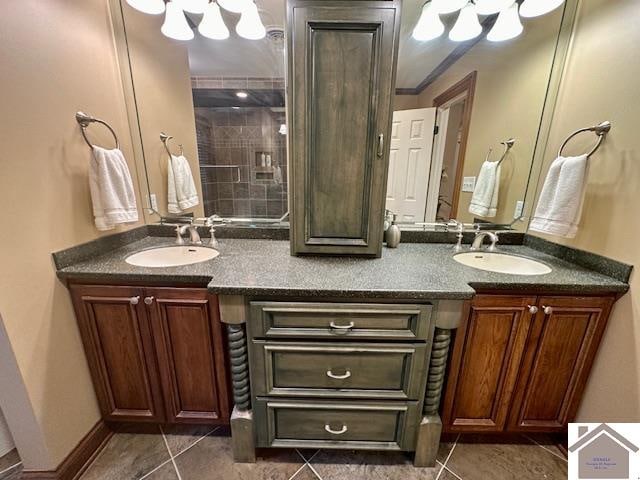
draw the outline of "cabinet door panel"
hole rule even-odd
[[[125,287],[86,287],[72,286],[71,290],[80,329],[94,382],[98,399],[105,420],[126,421],[164,421],[153,343],[151,337],[149,320],[140,300],[142,293],[140,289]]]
[[[540,311],[536,318],[531,340],[528,347],[515,396],[509,428],[513,430],[549,431],[565,429],[567,424],[574,418],[595,354],[605,327],[608,315],[612,302],[612,298],[572,297],[543,297],[539,299]],[[549,307],[553,310],[547,315],[544,311],[544,307]]]
[[[506,422],[509,405],[532,319],[528,306],[535,304],[535,297],[479,296],[471,302],[469,315],[457,331],[443,413],[445,428],[449,431],[502,431]]]
[[[221,327],[219,322],[217,300],[203,289],[185,289],[158,288],[146,290],[146,295],[154,298],[152,305],[154,328],[154,335],[157,347],[167,415],[170,422],[185,423],[228,423],[228,407],[226,377]]]

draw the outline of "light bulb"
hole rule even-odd
[[[168,37],[177,40],[190,40],[194,38],[194,32],[190,27],[183,11],[177,3],[173,0],[166,4],[166,9],[165,20],[161,28],[161,32]]]
[[[245,99],[249,96],[248,95],[246,92],[243,91],[239,91],[235,93],[238,98]]]
[[[257,7],[254,2],[251,2],[251,6],[246,9],[242,14],[240,19],[236,26],[236,31],[238,35],[246,39],[253,40],[258,40],[264,38],[266,34],[266,30],[260,18]]]
[[[440,19],[437,11],[433,8],[433,4],[428,2],[423,6],[421,15],[412,33],[413,38],[418,41],[428,41],[436,38],[442,35],[445,29],[444,25]]]
[[[520,14],[522,17],[529,18],[539,16],[550,12],[558,7],[563,4],[564,0],[525,0],[520,7]]]
[[[477,15],[492,15],[497,13],[508,7],[512,4],[512,0],[475,0],[476,9]]]
[[[475,5],[470,2],[464,7],[463,7],[454,26],[449,33],[449,39],[453,41],[460,42],[470,40],[476,37],[482,33],[482,27],[478,19]]]
[[[432,8],[439,14],[445,14],[452,13],[461,9],[467,4],[468,0],[431,0]]]
[[[157,15],[163,13],[165,10],[165,5],[163,0],[126,0],[129,5],[133,8],[144,13]]]
[[[242,13],[249,8],[250,8],[253,3],[253,0],[218,0],[218,4],[223,8],[228,11],[235,13]]]
[[[203,14],[210,0],[172,0],[180,6],[180,8],[186,12],[197,14]]]
[[[518,4],[514,1],[511,6],[506,9],[501,11],[493,27],[487,36],[487,39],[494,42],[505,41],[519,36],[522,32],[523,28],[518,11]]]
[[[203,18],[198,27],[198,31],[205,37],[215,40],[223,40],[229,38],[229,31],[223,20],[219,6],[214,2],[208,4],[205,10]]]

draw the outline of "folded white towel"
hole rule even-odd
[[[576,235],[582,211],[587,174],[588,158],[586,154],[578,157],[559,157],[551,164],[544,183],[535,212],[528,229],[535,231],[570,238]]]
[[[499,162],[495,162],[485,161],[482,165],[478,176],[470,204],[469,209],[469,213],[483,217],[495,217],[497,212],[500,176],[500,167]]]
[[[92,150],[93,155],[89,171],[90,189],[96,228],[100,230],[112,230],[116,224],[138,222],[138,213],[133,184],[127,163],[122,153],[119,149],[108,150],[103,148],[94,146]]]
[[[171,155],[168,161],[168,193],[167,197],[168,203],[168,212],[178,214],[187,209],[199,205],[199,198],[188,160],[183,155],[177,156]]]

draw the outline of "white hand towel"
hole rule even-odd
[[[94,146],[92,150],[93,155],[89,171],[90,188],[95,224],[99,230],[112,230],[116,224],[129,223],[138,221],[138,213],[133,184],[127,163],[122,153],[119,149],[108,150],[103,148]]]
[[[469,213],[483,217],[495,217],[497,212],[500,176],[500,167],[499,162],[495,162],[485,161],[482,165],[476,181],[476,183],[469,208]]]
[[[528,229],[535,231],[568,238],[572,238],[576,235],[583,207],[587,174],[588,158],[586,154],[578,157],[559,157],[551,164],[542,189],[535,212]]]
[[[168,212],[178,214],[187,209],[199,205],[199,199],[189,163],[187,159],[182,155],[178,156],[171,155],[168,161]]]

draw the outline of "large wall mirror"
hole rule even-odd
[[[136,117],[140,169],[150,196],[147,221],[159,221],[159,216],[220,216],[240,225],[285,225],[288,208],[287,134],[285,80],[285,0],[221,1],[172,0],[166,4],[166,13],[146,14],[133,6],[155,4],[150,0],[114,0],[125,51],[121,53],[125,84],[130,83],[130,113]],[[397,72],[388,179],[387,208],[404,228],[423,228],[432,223],[455,219],[468,223],[485,223],[502,228],[524,229],[527,223],[515,221],[522,213],[540,139],[545,107],[549,102],[554,64],[557,70],[559,42],[566,5],[534,18],[518,17],[519,1],[451,1],[466,5],[461,12],[433,14],[434,1],[404,0]],[[478,13],[483,4],[512,4],[503,15]],[[245,13],[233,12],[245,5]]]

